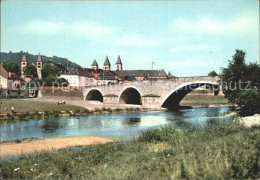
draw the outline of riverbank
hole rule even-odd
[[[171,126],[158,129],[152,129],[142,133],[140,137],[129,143],[125,144],[112,143],[90,146],[89,148],[72,150],[63,152],[39,154],[31,157],[25,157],[18,160],[4,161],[0,162],[0,167],[1,171],[0,178],[3,179],[69,179],[150,179],[258,179],[260,175],[259,157],[260,153],[259,147],[260,143],[260,127],[249,128],[235,124],[230,125],[218,124],[210,127],[210,128],[178,130]]]
[[[223,95],[213,96],[215,95],[200,95],[188,94],[188,95],[184,97],[182,101],[180,103],[181,106],[190,106],[194,108],[209,107],[222,107],[235,106],[233,105],[228,103],[228,102]]]
[[[119,106],[111,105],[107,107],[100,106],[100,104],[95,105],[95,104],[83,101],[66,101],[66,105],[58,105],[56,100],[50,99],[20,99],[22,100],[14,99],[5,99],[1,101],[1,107],[0,120],[4,121],[9,120],[27,120],[31,119],[54,118],[63,117],[78,116],[95,115],[106,114],[123,113],[138,112],[142,112],[150,110],[137,105],[131,105]],[[15,113],[10,112],[13,105],[15,108]],[[4,109],[7,107],[7,110]]]
[[[19,156],[22,155],[43,152],[55,151],[58,150],[65,149],[73,147],[78,147],[106,143],[113,142],[113,139],[100,137],[82,136],[77,136],[73,137],[58,138],[46,139],[28,139],[20,141],[1,142],[0,145],[0,158],[7,157]]]

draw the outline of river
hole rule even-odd
[[[100,136],[116,138],[125,138],[138,137],[142,131],[152,128],[168,125],[172,125],[179,129],[191,127],[200,127],[207,126],[211,123],[220,122],[231,123],[233,119],[221,117],[221,114],[228,111],[228,107],[219,107],[217,108],[205,108],[185,109],[181,109],[177,111],[159,111],[141,112],[118,114],[94,115],[89,116],[71,117],[52,119],[31,120],[25,121],[14,121],[2,123],[0,125],[0,134],[1,140],[11,140],[27,138],[50,138],[83,135]]]

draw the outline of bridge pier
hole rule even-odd
[[[149,94],[147,95],[142,96],[142,103],[143,101],[142,106],[145,108],[156,108],[160,107],[160,96],[158,95]]]

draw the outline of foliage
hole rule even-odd
[[[235,125],[216,125],[213,127],[197,130],[191,129],[181,130],[177,130],[170,126],[159,129],[152,129],[142,133],[140,138],[129,143],[114,143],[91,146],[87,148],[70,150],[60,152],[36,154],[28,157],[22,157],[18,160],[0,161],[1,179],[36,179],[40,177],[42,179],[258,179],[260,176],[260,164],[259,160],[260,152],[260,127],[256,127],[248,128],[233,124]]]
[[[56,79],[59,75],[59,70],[55,64],[53,62],[49,61],[44,61],[43,65],[42,72],[43,79],[46,79],[51,77]],[[54,80],[53,82],[55,82]]]
[[[14,120],[14,116],[9,113],[7,113],[6,118],[7,116],[7,120]]]
[[[47,110],[44,111],[44,116],[48,118],[49,116],[50,118],[52,114],[51,111]]]
[[[218,75],[214,70],[210,72],[209,71],[208,76],[212,76],[213,77]]]
[[[64,78],[58,78],[56,81],[59,86],[65,87],[69,86],[69,82]]]
[[[227,68],[222,68],[221,78],[222,76],[222,84],[223,92],[225,96],[229,102],[237,104],[241,106],[243,111],[250,111],[250,114],[260,112],[260,107],[258,102],[260,102],[260,66],[256,63],[250,63],[248,66],[245,62],[246,53],[241,50],[237,50],[232,60],[229,60],[229,64]]]
[[[24,69],[24,74],[27,75],[33,75],[33,78],[37,78],[38,77],[37,72],[37,70],[35,66],[31,64],[28,64]]]
[[[38,55],[33,55],[27,52],[19,51],[21,52],[11,52],[7,53],[3,52],[0,53],[0,58],[2,62],[14,63],[20,65],[21,61],[22,58],[25,53],[28,64],[35,63],[38,57]],[[49,57],[42,55],[41,56],[43,61],[47,60],[51,60],[52,62],[61,64],[65,67],[70,69],[72,68],[81,67],[77,64],[72,62],[66,58],[62,58],[57,56]],[[20,73],[20,69],[19,72],[17,71],[18,75]]]
[[[12,72],[19,76],[21,74],[20,71],[20,66],[16,63],[12,63],[4,62],[3,65],[4,69],[8,72]]]
[[[58,85],[54,82],[56,82],[56,78],[51,76],[49,76],[45,78],[44,81],[44,86],[53,86]]]
[[[85,108],[84,110],[83,108],[83,113],[88,113],[86,114],[90,113],[89,109]]]

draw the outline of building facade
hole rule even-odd
[[[69,86],[75,87],[92,86],[102,85],[122,82],[133,81],[141,81],[151,79],[164,79],[168,78],[168,77],[164,70],[123,70],[123,64],[120,56],[119,55],[115,64],[115,71],[111,70],[111,64],[107,55],[103,64],[103,69],[99,69],[98,63],[94,58],[94,60],[91,65],[91,68],[76,68],[69,71],[61,74],[60,78],[64,78],[65,79],[69,82]]]

